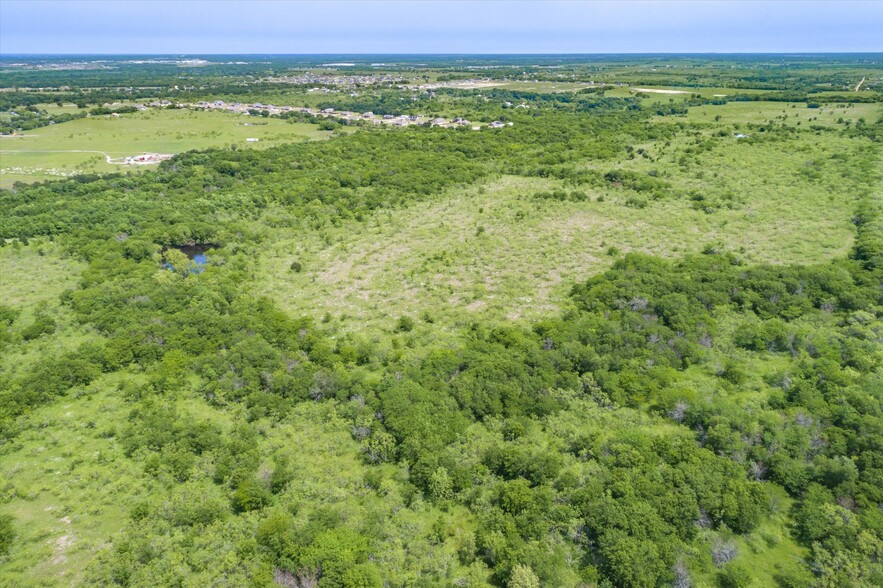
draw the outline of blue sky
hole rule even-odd
[[[616,53],[643,52],[883,52],[883,1],[637,1],[633,2],[529,1],[401,1],[313,2],[216,0],[194,1],[177,0],[103,1],[0,0],[0,54],[29,53],[294,53]]]

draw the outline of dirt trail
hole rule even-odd
[[[861,87],[864,83],[866,79],[867,78],[863,77],[860,82],[856,85],[855,90],[857,92],[859,92]]]

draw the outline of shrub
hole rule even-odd
[[[0,556],[8,554],[11,549],[12,543],[15,537],[15,531],[13,527],[13,520],[10,515],[2,514],[0,517]]]
[[[380,588],[383,584],[382,578],[377,568],[373,563],[368,562],[355,565],[344,572],[341,578],[341,586],[344,588]]]
[[[247,477],[239,483],[233,495],[232,502],[235,509],[239,512],[245,512],[259,509],[265,506],[269,503],[271,496],[266,487],[253,477]]]
[[[774,576],[776,583],[783,588],[802,588],[814,584],[814,577],[811,571],[804,565],[795,562],[776,565],[778,566]]]
[[[429,493],[433,500],[441,502],[453,498],[453,484],[446,468],[440,466],[431,475],[429,481]]]
[[[415,325],[414,320],[410,317],[402,315],[397,321],[394,328],[394,332],[408,332],[412,331]]]
[[[0,305],[0,324],[11,325],[17,317],[20,312],[11,307]]]
[[[32,324],[25,328],[22,332],[22,337],[26,342],[40,337],[45,334],[51,334],[55,332],[57,325],[53,318],[44,314],[38,314]]]
[[[288,555],[295,546],[295,538],[293,532],[295,523],[293,518],[289,513],[283,511],[272,513],[269,517],[263,520],[258,526],[255,538],[258,544],[272,552],[274,556],[278,558]]]
[[[507,584],[508,588],[540,588],[540,583],[539,579],[530,567],[522,564],[516,564],[512,569],[511,575]]]
[[[724,568],[718,575],[718,582],[721,588],[746,588],[752,584],[752,574],[743,566],[738,564],[732,563]]]

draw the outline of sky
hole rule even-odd
[[[0,54],[201,54],[496,53],[626,53],[883,52],[883,0],[797,1],[562,1],[420,1],[152,0],[0,0]]]

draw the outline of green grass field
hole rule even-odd
[[[15,308],[25,308],[50,301],[55,301],[62,291],[75,286],[80,273],[85,266],[82,262],[67,256],[53,243],[41,242],[24,247],[13,244],[0,249],[0,275],[3,283],[4,303]]]
[[[115,172],[149,168],[154,166],[128,166],[107,164],[104,153],[113,158],[149,153],[173,154],[189,150],[236,145],[241,148],[265,148],[288,142],[327,138],[332,133],[320,130],[314,125],[288,122],[278,119],[248,117],[230,113],[181,110],[151,110],[113,118],[109,116],[95,116],[31,130],[14,137],[0,137],[0,187],[9,187],[16,181],[30,182],[87,172]],[[260,142],[248,143],[246,138],[257,138]]]
[[[731,96],[736,94],[759,95],[769,91],[764,90],[718,87],[667,86],[648,84],[638,84],[634,83],[627,86],[620,86],[607,91],[605,95],[612,97],[626,97],[633,96],[641,91],[652,99],[668,101],[668,99],[683,100],[696,95],[709,99],[717,97]]]
[[[140,481],[138,465],[123,459],[115,441],[100,437],[97,433],[125,420],[127,405],[117,394],[114,380],[104,379],[100,384],[83,391],[81,396],[66,399],[35,415],[34,428],[22,436],[17,450],[5,455],[0,465],[0,484],[4,489],[7,506],[23,524],[21,555],[5,564],[2,581],[21,586],[73,586],[82,584],[85,567],[105,545],[106,538],[122,528],[131,501],[145,496],[150,489]]]
[[[657,122],[684,120],[694,122],[726,124],[762,124],[773,122],[780,125],[810,127],[816,125],[827,127],[838,125],[842,128],[844,123],[838,120],[848,121],[852,124],[863,117],[870,123],[883,113],[883,109],[877,104],[827,104],[819,108],[807,108],[805,104],[798,104],[782,102],[759,102],[731,102],[724,105],[710,105],[691,107],[687,115],[680,117],[656,117]]]
[[[16,336],[33,321],[36,312],[47,314],[55,320],[58,326],[54,334],[22,343],[0,353],[0,373],[13,374],[26,370],[42,357],[59,355],[96,336],[92,330],[74,323],[70,311],[60,304],[59,296],[65,289],[75,289],[85,266],[83,262],[63,254],[58,247],[51,243],[41,241],[26,247],[12,245],[0,248],[0,284],[4,294],[0,303],[16,310],[19,314],[12,326],[12,334]]]
[[[841,153],[857,158],[861,149],[853,138],[804,133],[784,143],[736,139],[731,133],[734,123],[763,122],[781,114],[783,106],[772,103],[742,103],[692,109],[688,117],[659,117],[657,124],[700,123],[699,140],[692,131],[680,133],[672,141],[641,144],[647,156],[613,162],[584,161],[582,167],[603,172],[618,168],[644,174],[653,170],[679,193],[707,194],[711,203],[722,194],[731,196],[731,203],[707,214],[686,196],[650,200],[644,209],[628,205],[637,192],[615,187],[585,189],[590,201],[569,203],[535,198],[535,193],[570,188],[557,180],[503,176],[479,186],[451,190],[441,198],[399,210],[379,212],[365,222],[293,235],[283,232],[276,233],[260,258],[256,292],[268,294],[294,315],[324,316],[328,312],[344,330],[389,329],[401,314],[432,319],[434,332],[461,327],[477,319],[532,319],[557,312],[573,284],[605,270],[621,253],[640,252],[674,258],[712,246],[725,248],[749,263],[816,263],[846,255],[853,241],[852,204],[862,185],[834,156]],[[830,109],[838,116],[873,116],[873,108]],[[681,157],[698,141],[707,143],[706,150],[683,163]],[[304,265],[301,273],[290,272],[289,265],[297,259]],[[793,124],[798,115],[785,106]]]
[[[530,92],[545,93],[574,92],[591,87],[591,84],[581,82],[549,81],[513,81],[496,83],[491,87],[509,90]]]

